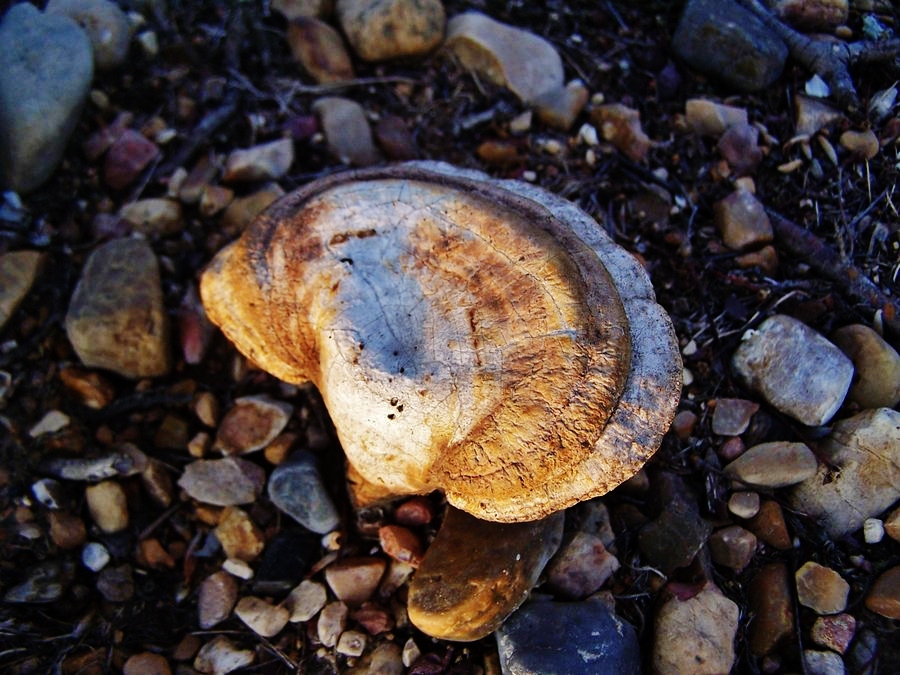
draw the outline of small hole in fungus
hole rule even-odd
[[[392,414],[388,414],[387,417],[390,421],[391,420],[395,419],[395,414],[391,413]]]

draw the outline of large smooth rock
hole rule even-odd
[[[584,675],[637,675],[640,671],[640,649],[635,632],[631,625],[622,620],[601,600],[593,599],[576,603],[560,603],[547,600],[531,600],[510,617],[496,633],[502,673],[506,675],[548,675],[576,673]]]
[[[108,0],[50,0],[46,9],[47,14],[55,14],[67,16],[74,20],[83,28],[91,42],[94,64],[97,70],[108,70],[122,65],[127,58],[131,35],[131,26],[125,12],[115,3]]]
[[[774,315],[762,323],[757,330],[749,333],[734,354],[732,364],[737,374],[749,388],[759,393],[778,410],[809,426],[817,426],[827,423],[841,406],[849,390],[854,372],[852,362],[833,344],[798,320],[785,315]]]
[[[69,138],[77,123],[93,77],[93,58],[90,42],[82,29],[69,17],[42,14],[30,3],[19,3],[10,8],[0,25],[0,109],[0,169],[0,186],[24,193],[32,191],[48,179],[60,161]]]
[[[158,262],[148,242],[137,239],[121,239],[108,242],[93,252],[87,262],[71,299],[65,322],[66,332],[83,365],[108,369],[130,378],[152,377],[166,374],[171,366],[168,320],[164,305]]]
[[[715,77],[724,83],[738,90],[752,92],[764,89],[773,83],[782,72],[788,53],[785,44],[753,14],[736,3],[717,0],[689,0],[686,4],[672,40],[672,46],[675,53],[689,65],[699,71]]]
[[[509,89],[525,103],[537,102],[545,94],[560,90],[565,83],[561,58],[556,50],[549,42],[534,34],[496,21],[478,12],[467,12],[451,19],[448,23],[444,48],[454,55],[465,68],[495,84]]]
[[[416,627],[433,637],[458,641],[473,641],[488,635],[500,626],[507,617],[524,602],[544,567],[561,543],[564,517],[561,511],[539,521],[519,523],[497,523],[480,520],[462,511],[449,507],[441,529],[429,548],[410,585],[408,604],[409,618]]]
[[[444,8],[440,0],[337,0],[336,10],[339,22],[355,53],[365,61],[380,61],[425,54],[438,45],[443,37],[445,24]]]
[[[37,251],[21,250],[0,255],[0,330],[16,310],[31,288],[39,273],[46,257],[43,253]]]
[[[900,400],[900,354],[872,329],[863,325],[857,324],[843,327],[831,334],[830,338],[852,361],[856,370],[856,375],[848,396],[849,400],[863,408],[894,407]]]
[[[666,598],[657,612],[653,656],[653,672],[689,675],[729,673],[735,661],[734,638],[738,628],[739,610],[736,604],[724,596],[715,585],[709,583],[698,591],[679,584],[671,584],[667,587]]]
[[[831,537],[840,537],[861,527],[867,518],[878,516],[900,498],[900,412],[885,407],[864,412],[835,424],[831,434],[819,444],[819,455],[823,462],[815,475],[792,489],[789,498],[792,507],[821,520]]]

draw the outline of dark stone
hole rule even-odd
[[[339,517],[333,502],[324,485],[315,455],[307,451],[300,451],[295,453],[273,471],[268,484],[268,495],[276,507],[310,530],[319,534],[327,534],[339,525]]]
[[[765,27],[760,19],[731,0],[688,0],[672,41],[673,51],[692,68],[716,78],[737,90],[751,92],[761,91],[773,83],[781,74],[788,54],[787,48],[777,36]]]
[[[276,595],[285,593],[298,585],[313,562],[320,558],[320,543],[318,537],[298,528],[282,530],[268,543],[252,584],[254,593],[261,595]]]
[[[11,603],[49,603],[60,599],[67,587],[71,582],[74,570],[71,564],[67,561],[52,560],[31,567],[26,578],[19,584],[10,588],[3,597],[4,602]]]
[[[573,603],[562,603],[536,599],[528,602],[512,615],[496,633],[502,671],[506,675],[546,675],[576,673],[584,675],[636,675],[641,672],[639,644],[633,627],[620,618],[602,601],[595,600]]]

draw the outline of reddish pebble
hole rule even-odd
[[[745,445],[740,437],[735,436],[727,439],[720,447],[718,453],[721,459],[729,462],[738,458],[745,450]]]
[[[811,630],[811,637],[815,643],[843,654],[846,650],[854,636],[856,628],[856,619],[850,614],[838,614],[836,615],[820,616],[815,622]]]
[[[420,526],[429,524],[432,520],[434,516],[434,511],[431,502],[425,497],[413,497],[397,507],[395,514],[395,519],[399,524],[407,526]]]
[[[395,559],[409,564],[414,567],[418,567],[423,555],[422,545],[418,538],[411,530],[399,525],[387,525],[379,528],[379,537],[382,548],[386,554]]]
[[[678,413],[672,423],[672,430],[680,440],[688,440],[693,433],[698,421],[698,416],[691,411],[686,410]]]
[[[360,608],[351,613],[351,618],[363,627],[369,634],[374,636],[392,630],[395,624],[391,613],[376,604],[367,602],[363,604]]]
[[[121,189],[131,184],[148,165],[159,155],[160,151],[158,147],[139,133],[130,129],[124,131],[116,140],[111,147],[106,158],[104,168],[104,181],[111,187],[115,189]]]

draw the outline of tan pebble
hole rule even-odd
[[[2,328],[20,305],[30,290],[42,270],[47,255],[36,251],[21,250],[0,255],[0,328]]]
[[[86,488],[86,498],[89,510],[95,523],[104,533],[111,534],[125,530],[129,523],[129,517],[125,492],[117,482],[111,481],[105,481]]]
[[[205,630],[211,628],[229,617],[237,599],[238,589],[238,583],[236,579],[224,571],[218,571],[206,578],[200,585],[198,603],[198,622],[200,627]]]
[[[752,417],[759,409],[759,404],[743,399],[721,398],[716,400],[716,405],[713,413],[712,426],[713,433],[724,436],[736,436],[745,432],[750,423]]]
[[[218,427],[215,444],[215,448],[228,455],[246,453],[261,449],[277,437],[287,424],[293,412],[293,406],[263,395],[236,398],[234,405],[225,415]]]
[[[343,655],[351,657],[357,657],[361,655],[365,649],[367,641],[367,636],[360,631],[349,630],[342,633],[338,641],[336,648],[336,652]]]
[[[336,4],[337,17],[341,27],[356,54],[365,61],[380,61],[424,55],[439,44],[444,36],[445,12],[441,0],[381,0],[374,2],[367,0],[342,0]]]
[[[295,588],[291,592],[285,601],[285,605],[290,613],[290,621],[294,623],[308,621],[325,606],[327,599],[327,593],[325,588],[322,584],[309,580],[304,580]]]
[[[580,80],[573,80],[565,86],[545,93],[537,98],[534,102],[535,112],[539,121],[548,126],[561,131],[568,131],[573,125],[576,119],[586,105],[590,94],[584,83]],[[597,145],[596,131],[593,137],[593,141],[586,144],[590,145]]]
[[[161,655],[148,652],[133,655],[126,661],[123,667],[123,675],[171,675],[171,669],[166,659]]]
[[[256,657],[252,650],[240,650],[225,636],[220,635],[203,645],[199,651],[193,663],[194,668],[202,673],[210,673],[216,675],[228,673],[253,663]]]
[[[340,97],[324,97],[313,102],[313,109],[319,120],[331,153],[337,159],[346,164],[357,166],[368,166],[381,161],[381,155],[375,146],[371,128],[361,105],[355,101]]]
[[[264,448],[264,456],[267,462],[276,466],[285,461],[296,443],[298,435],[294,433],[282,433]]]
[[[402,653],[399,646],[391,642],[382,642],[372,651],[370,663],[370,672],[382,675],[401,675],[405,672],[402,657]]]
[[[772,226],[762,203],[752,193],[742,190],[737,190],[714,205],[714,219],[725,245],[732,250],[741,250],[769,243],[773,238]]]
[[[278,634],[288,622],[290,614],[286,608],[273,605],[258,597],[248,596],[242,598],[237,604],[234,611],[237,617],[256,633],[264,637],[271,638]]]
[[[352,557],[343,559],[329,566],[325,570],[326,581],[338,599],[349,604],[359,604],[371,598],[377,588],[384,574],[387,565],[384,559],[373,557]]]
[[[779,263],[778,255],[774,246],[767,245],[757,251],[751,251],[735,258],[736,262],[741,269],[746,269],[757,268],[765,274],[771,276],[777,272]]]
[[[50,535],[53,541],[60,549],[67,550],[77,548],[84,544],[87,534],[84,522],[76,515],[63,511],[51,511],[48,516],[49,522]]]
[[[181,205],[177,202],[172,200],[159,198],[150,198],[129,203],[122,207],[119,212],[120,217],[132,226],[133,230],[149,236],[167,236],[179,232],[184,226]]]
[[[866,607],[877,614],[893,620],[900,620],[900,566],[889,569],[879,576],[866,598]]]
[[[409,580],[415,570],[410,564],[392,559],[382,580],[378,592],[379,596],[383,598],[389,598],[404,584]]]
[[[93,371],[86,371],[78,368],[68,367],[60,371],[60,378],[67,390],[75,394],[81,403],[92,409],[101,409],[110,403],[115,397],[115,389],[106,377]]]
[[[805,444],[776,441],[757,445],[748,449],[739,457],[724,468],[724,472],[734,480],[749,485],[773,488],[785,487],[799,483],[815,475],[818,468],[817,458]]]
[[[415,568],[421,561],[423,553],[423,548],[419,538],[410,530],[400,525],[387,525],[379,528],[379,541],[384,552],[392,558],[408,563]]]
[[[729,511],[737,517],[746,519],[754,517],[759,512],[760,504],[760,498],[757,492],[734,492],[729,499],[728,504]]]
[[[235,198],[222,213],[220,223],[223,231],[231,236],[239,235],[258,214],[280,197],[284,195],[284,191],[278,184],[272,183],[244,197]]]
[[[154,569],[174,569],[175,565],[175,561],[167,550],[162,545],[156,538],[150,538],[140,542],[138,546],[138,559],[140,563]]]
[[[227,158],[222,180],[228,182],[253,182],[277,179],[285,175],[290,168],[294,160],[293,140],[288,139],[281,139],[244,149],[233,150]]]
[[[220,521],[214,532],[222,547],[228,557],[246,561],[252,561],[262,553],[265,545],[265,537],[263,533],[244,510],[234,507],[227,507],[221,516]]]
[[[748,116],[746,109],[725,105],[704,99],[691,99],[686,102],[685,109],[685,121],[687,126],[691,131],[700,135],[718,137],[730,126],[740,123],[747,124]]]
[[[323,608],[319,616],[317,624],[317,632],[320,642],[326,647],[333,647],[337,644],[340,634],[343,632],[347,622],[348,610],[347,606],[341,601],[330,603]]]
[[[870,160],[877,156],[880,147],[878,139],[874,132],[870,130],[859,132],[850,130],[843,133],[840,138],[840,144],[852,154],[857,160]]]
[[[884,527],[886,534],[896,541],[900,542],[900,507],[897,507],[887,518],[884,522]]]
[[[207,186],[202,190],[199,207],[201,214],[207,217],[211,217],[217,214],[226,208],[234,200],[234,191],[229,188],[221,186]]]
[[[614,146],[633,161],[640,162],[644,160],[653,144],[644,132],[641,126],[640,115],[639,111],[620,104],[607,104],[595,108],[591,114],[591,120],[598,129],[605,140]]]
[[[324,84],[352,80],[355,76],[350,56],[340,33],[326,22],[311,17],[298,17],[289,23],[286,37],[294,58],[300,65],[317,83]]]
[[[143,487],[152,500],[162,507],[166,508],[170,506],[173,501],[175,496],[175,492],[172,478],[166,465],[157,460],[151,459],[148,463],[147,468],[140,474]]]
[[[203,458],[211,448],[212,444],[212,438],[207,432],[198,432],[188,441],[187,446],[188,453],[195,458]]]
[[[809,560],[795,574],[797,589],[798,602],[820,614],[835,614],[843,611],[846,607],[847,597],[849,593],[849,585],[836,571]]]
[[[739,571],[744,569],[752,559],[756,551],[757,539],[752,533],[738,526],[729,526],[716,531],[710,537],[708,544],[713,562]]]
[[[872,329],[863,325],[857,324],[841,328],[831,334],[830,338],[852,361],[857,372],[848,395],[849,400],[855,403],[861,408],[894,407],[900,400],[900,354]]]
[[[199,392],[194,396],[193,405],[193,411],[199,421],[208,427],[215,427],[218,423],[220,413],[220,409],[218,400],[214,394],[210,392]]]

